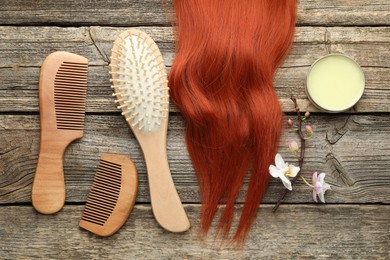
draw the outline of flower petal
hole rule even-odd
[[[300,170],[300,167],[296,167],[293,165],[289,165],[289,169],[288,173],[285,174],[290,177],[295,177]]]
[[[313,200],[317,203],[318,202],[317,199],[317,194],[315,189],[313,189]]]
[[[318,183],[319,181],[322,185],[324,183],[324,179],[326,175],[325,173],[320,173],[318,176]]]
[[[283,184],[287,189],[291,191],[292,190],[292,186],[290,181],[283,173],[280,177],[281,180]]]
[[[323,187],[321,183],[320,182],[316,182],[315,186],[314,184],[314,189],[318,195],[320,193]]]
[[[318,193],[319,200],[324,203],[325,203],[324,192],[322,191]]]
[[[273,165],[270,165],[269,169],[269,173],[270,173],[272,177],[277,178],[279,178],[282,174],[283,176],[283,172],[279,169]]]
[[[324,182],[322,189],[324,193],[328,190],[331,190],[331,186],[327,183]]]
[[[282,169],[286,167],[286,165],[282,157],[278,152],[275,157],[275,164],[277,168]]]
[[[312,176],[312,182],[314,186],[317,182],[318,178],[317,177],[318,173],[316,172],[314,172]]]

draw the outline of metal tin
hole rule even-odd
[[[344,54],[341,54],[335,53],[333,54],[329,54],[322,57],[316,60],[311,66],[307,74],[305,84],[305,91],[308,98],[312,104],[320,110],[325,112],[332,113],[338,113],[349,110],[359,102],[364,93],[365,89],[366,82],[364,73],[361,67],[355,60],[348,56]],[[363,89],[362,93],[355,103],[354,103],[349,107],[345,109],[341,110],[331,110],[324,108],[316,103],[312,98],[309,93],[308,88],[308,79],[311,71],[314,66],[321,60],[331,56],[342,56],[350,60],[357,65],[357,66],[360,70],[363,76],[364,86],[363,84]]]

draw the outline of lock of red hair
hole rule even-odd
[[[273,79],[278,68],[283,62],[292,46],[296,20],[297,0],[173,0],[175,13],[174,26],[176,34],[176,55],[169,77],[171,96],[182,114],[186,123],[186,143],[199,181],[202,204],[201,223],[201,230],[205,235],[210,227],[220,204],[224,204],[217,226],[218,233],[224,237],[228,237],[235,211],[235,202],[247,175],[249,181],[246,192],[246,197],[237,228],[233,236],[234,241],[244,241],[255,218],[258,208],[266,189],[269,178],[268,167],[272,162],[277,149],[282,126],[283,113],[273,86]]]

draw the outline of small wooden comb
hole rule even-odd
[[[82,216],[79,226],[97,235],[106,237],[112,235],[123,226],[131,212],[135,202],[138,188],[138,178],[135,166],[131,159],[121,155],[105,153],[101,156],[100,161]]]
[[[32,191],[32,204],[37,211],[43,214],[52,214],[58,212],[63,206],[65,202],[65,187],[63,169],[63,158],[66,147],[73,141],[83,136],[87,84],[88,60],[81,56],[66,52],[54,52],[46,58],[41,68],[39,83],[40,111],[40,146],[38,162],[34,179]]]

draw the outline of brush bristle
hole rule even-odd
[[[166,69],[160,52],[154,41],[144,33],[136,30],[129,30],[126,35],[118,37],[113,46],[110,68],[112,87],[115,91],[116,101],[119,105],[118,108],[122,110],[122,114],[133,128],[149,132],[157,130],[161,124],[162,119],[168,116],[169,104],[169,99]]]
[[[54,86],[54,94],[56,118],[56,123],[57,129],[66,130],[83,130],[84,126],[87,84],[88,63],[63,62],[56,74]]]
[[[103,226],[111,215],[117,203],[117,202],[121,188],[122,170],[122,166],[118,164],[107,161],[101,159],[86,203],[82,217],[82,220]]]

